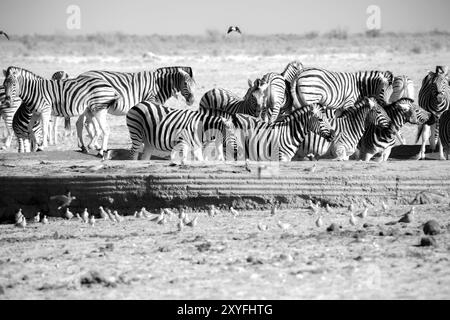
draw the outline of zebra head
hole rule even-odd
[[[408,98],[414,100],[415,94],[415,89],[413,81],[408,77],[406,75],[402,75],[400,76],[396,76],[393,81],[392,88],[392,94],[388,95],[387,93],[385,97],[389,96],[389,103],[392,103],[402,98]]]
[[[367,105],[369,108],[369,112],[365,119],[365,125],[364,123],[365,128],[369,127],[370,125],[374,125],[383,128],[387,128],[391,125],[391,120],[384,108],[380,106],[378,102],[376,97],[365,97],[361,102],[362,105]]]
[[[190,75],[190,74],[180,68],[178,68],[178,78],[177,85],[174,90],[178,90],[185,99],[188,106],[190,106],[194,103],[194,99],[195,81]]]
[[[420,124],[425,122],[429,119],[431,114],[418,106],[414,104],[413,100],[408,98],[403,98],[390,105],[386,108],[392,108],[398,117],[402,118],[404,122],[407,122],[413,124]]]
[[[450,90],[448,72],[448,66],[436,66],[436,72],[434,73],[431,72],[432,79],[431,84],[431,96],[432,100],[435,100],[436,105],[441,105],[441,104],[450,102]]]
[[[261,111],[264,109],[265,103],[266,90],[269,85],[260,79],[256,79],[253,83],[249,78],[248,80],[249,88],[246,93],[244,99],[245,101],[249,101],[250,107],[249,113],[251,116],[258,117],[261,115]]]
[[[364,96],[374,96],[381,101],[387,102],[387,94],[392,91],[393,78],[394,78],[392,71],[368,71],[358,73],[357,79],[363,97]]]
[[[3,84],[5,92],[4,102],[5,104],[8,108],[12,106],[12,101],[14,101],[21,95],[20,74],[15,70],[7,70],[9,71],[4,70],[4,73],[5,79]]]
[[[289,62],[285,68],[281,73],[281,75],[285,78],[288,83],[291,83],[294,79],[297,74],[303,69],[303,65],[300,61],[296,60]]]
[[[51,78],[53,80],[64,80],[69,78],[69,75],[64,71],[58,71],[54,73]]]
[[[308,110],[306,114],[307,118],[306,125],[306,130],[318,134],[322,137],[328,141],[332,141],[334,139],[335,133],[323,112],[323,107],[319,104],[313,104],[308,106]]]

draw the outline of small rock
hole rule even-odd
[[[372,225],[368,223],[364,223],[363,226],[363,228],[367,228],[372,227]]]
[[[386,234],[382,231],[380,231],[379,234],[379,236],[383,236]]]
[[[289,262],[292,262],[293,261],[293,257],[289,254],[281,254],[280,257],[281,260],[285,260]]]
[[[326,229],[328,232],[332,232],[337,231],[339,230],[339,226],[335,223],[333,223]]]
[[[435,220],[430,220],[426,222],[423,227],[423,232],[427,235],[435,235],[440,233],[440,227],[439,223]]]
[[[431,237],[422,237],[420,242],[420,246],[436,246],[437,244],[435,239]]]

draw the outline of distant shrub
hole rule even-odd
[[[314,39],[318,37],[319,36],[319,32],[315,31],[310,31],[312,32],[308,32],[304,34],[304,38],[309,39]]]
[[[216,29],[212,30],[213,29],[207,29],[206,32],[206,37],[207,41],[212,42],[216,42],[220,41],[223,37],[223,34],[217,30]]]
[[[344,40],[348,38],[348,31],[342,28],[337,28],[330,31],[326,34],[327,38],[337,39]]]
[[[380,36],[381,34],[381,30],[377,29],[373,29],[371,30],[367,30],[366,32],[366,36],[370,38],[375,38]]]
[[[271,56],[275,55],[275,52],[272,50],[268,48],[267,48],[265,49],[261,52],[262,57],[263,56]]]
[[[437,50],[441,50],[442,48],[443,47],[441,42],[437,41],[433,41],[432,43],[432,47]]]
[[[418,46],[415,46],[411,48],[411,52],[415,54],[419,54],[422,53],[422,48]]]

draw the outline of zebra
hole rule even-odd
[[[4,119],[7,131],[7,137],[4,146],[1,147],[2,150],[8,149],[11,144],[14,132],[12,127],[13,123],[13,119],[14,115],[20,106],[21,104],[21,100],[18,96],[15,99],[10,106],[11,107],[6,107],[6,104],[4,103],[5,93],[4,87],[0,85],[0,116]],[[52,126],[49,127],[49,143],[52,144],[51,141],[52,141],[51,136],[53,133],[54,137],[54,144],[56,144],[56,127],[57,123],[56,121],[57,117],[52,117]],[[51,79],[55,80],[68,79],[68,74],[63,71],[57,71],[52,75]]]
[[[116,91],[107,83],[101,80],[92,78],[80,77],[64,80],[48,80],[36,75],[28,70],[16,67],[10,67],[4,72],[5,76],[4,84],[6,97],[5,98],[6,104],[10,105],[12,100],[18,95],[33,115],[28,125],[31,137],[36,143],[36,140],[31,129],[39,118],[43,127],[43,142],[39,149],[43,150],[48,144],[47,138],[48,134],[48,125],[51,115],[63,117],[69,117],[83,114],[87,108],[95,112],[95,115],[105,135],[100,155],[106,150],[109,136],[109,128],[106,121],[106,117],[107,107],[115,102],[118,98]],[[78,140],[79,145],[83,151],[86,150],[82,136],[82,127],[77,126]]]
[[[390,94],[386,91],[386,96],[389,97],[388,103],[392,103],[402,98],[408,98],[414,101],[415,97],[415,89],[413,81],[405,75],[395,76],[393,82],[392,87],[392,91]],[[406,144],[406,141],[402,135],[400,129],[397,133],[397,137],[398,141],[402,144]]]
[[[369,162],[371,158],[378,153],[381,153],[380,162],[386,161],[389,157],[392,148],[395,143],[396,138],[396,134],[401,127],[406,123],[417,124],[421,124],[427,122],[432,115],[416,104],[410,98],[402,98],[393,103],[383,107],[391,120],[391,122],[388,128],[382,128],[370,122],[358,144],[358,148],[359,150],[357,158],[362,159]]]
[[[310,133],[306,136],[297,153],[302,158],[306,156],[313,155],[315,159],[331,157],[335,160],[348,160],[351,155],[356,152],[356,148],[360,139],[363,135],[368,122],[371,122],[383,128],[387,128],[390,123],[390,119],[386,113],[382,108],[377,108],[377,102],[375,98],[371,97],[367,97],[357,102],[353,108],[349,108],[343,113],[341,117],[333,119],[329,121],[332,128],[335,132],[335,138],[331,142],[314,133]]]
[[[195,83],[192,68],[184,66],[176,66],[172,67],[164,67],[149,71],[143,71],[135,73],[104,71],[91,71],[81,74],[82,77],[89,77],[101,79],[106,81],[120,94],[120,99],[113,105],[108,108],[108,113],[117,116],[124,116],[134,106],[143,101],[153,101],[162,105],[172,96],[177,97],[179,92],[185,98],[187,105],[192,105],[194,101],[194,93]],[[93,149],[97,148],[97,141],[99,137],[98,125],[93,118],[94,116],[88,109],[86,113],[77,120],[82,123],[86,122],[87,129],[91,138],[88,148]]]
[[[437,143],[439,146],[439,158],[445,160],[441,143],[439,143],[439,117],[450,107],[450,86],[447,66],[436,66],[435,72],[430,71],[423,80],[421,88],[419,92],[419,105],[423,107],[427,111],[431,112],[432,116],[429,122],[419,126],[418,134],[416,141],[422,138],[421,148],[417,158],[419,160],[425,159],[425,151],[426,141],[430,139],[430,147],[432,151],[434,151]],[[432,130],[430,131],[430,125]]]
[[[335,134],[321,110],[321,107],[317,104],[313,104],[308,107],[297,109],[292,113],[284,118],[273,123],[268,123],[254,117],[243,114],[236,114],[229,118],[222,118],[227,130],[233,131],[236,138],[238,148],[243,149],[243,156],[247,159],[254,161],[281,161],[286,162],[291,160],[303,139],[308,131],[312,131],[321,135],[326,139],[331,140]]]
[[[265,102],[260,116],[267,122],[273,122],[278,118],[280,114],[287,114],[292,111],[293,101],[291,93],[291,83],[297,74],[304,68],[300,61],[291,61],[280,74],[273,72],[267,73],[262,77],[262,81],[268,84],[265,94],[264,100]]]
[[[144,101],[131,108],[127,114],[126,121],[132,142],[132,147],[130,151],[130,159],[137,160],[139,150],[144,143],[144,153],[141,160],[150,160],[152,151],[156,149],[163,152],[172,151],[171,157],[173,157],[173,151],[186,151],[188,147],[194,149],[194,157],[198,160],[203,160],[202,145],[206,142],[216,140],[220,140],[219,136],[225,137],[230,136],[223,133],[224,127],[220,117],[230,117],[230,114],[217,110],[206,110],[202,112],[185,109],[178,109],[168,108],[150,101]],[[184,152],[183,159],[186,159],[186,153]]]
[[[56,145],[57,143],[57,130],[58,118],[60,118],[53,115],[52,114],[50,122],[49,129],[48,141],[50,145]],[[52,75],[51,79],[59,81],[60,80],[65,80],[69,78],[69,75],[64,71],[57,71]],[[66,136],[67,134],[67,128],[70,128],[70,117],[66,117],[65,119],[64,117],[66,132]]]
[[[35,122],[32,128],[32,134],[30,134],[28,126],[31,120],[33,113],[30,108],[26,105],[22,103],[19,107],[14,114],[12,122],[12,127],[13,131],[17,138],[18,144],[18,153],[36,151],[38,147],[42,144],[43,136],[43,132],[40,118]],[[35,137],[35,139],[31,139],[31,135]]]
[[[264,97],[264,92],[268,85],[264,83],[259,79],[257,79],[253,82],[248,78],[248,85],[249,87],[245,95],[242,99],[233,93],[223,88],[215,88],[208,91],[204,94],[200,100],[199,107],[199,111],[205,111],[211,109],[222,111],[232,114],[239,113],[247,114],[256,117],[260,116],[262,106]]]
[[[319,68],[308,67],[303,69],[296,77],[292,83],[291,92],[295,108],[299,108],[314,103],[318,103],[332,110],[343,109],[354,106],[356,102],[366,96],[373,96],[381,101],[385,101],[385,91],[392,85],[393,79],[393,74],[389,71],[363,71],[351,73],[345,72],[334,72]]]
[[[439,120],[439,134],[440,142],[443,148],[443,152],[446,160],[450,160],[449,153],[450,155],[450,109],[447,109],[447,110],[443,112]]]

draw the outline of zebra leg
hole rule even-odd
[[[436,124],[434,124],[430,126],[430,134],[429,138],[430,148],[431,152],[435,152],[437,144],[436,133],[436,128],[437,130]],[[439,121],[438,119],[437,121]]]
[[[153,147],[148,143],[144,143],[144,147],[143,154],[141,158],[141,160],[149,160],[151,159],[151,155],[153,150]]]
[[[421,135],[422,141],[421,148],[419,153],[416,157],[417,160],[423,160],[425,159],[426,143],[429,140],[430,136],[430,126],[424,124],[423,126],[423,130]]]
[[[364,155],[364,159],[362,159],[366,162],[370,162],[370,161],[374,155],[375,154],[365,153]]]
[[[47,142],[48,136],[48,129],[50,118],[50,114],[46,113],[41,113],[40,118],[41,118],[41,122],[43,134],[43,139],[42,146],[39,146],[37,150],[40,151],[41,151],[48,146],[48,140]],[[38,145],[37,138],[36,140],[35,136],[33,132],[33,138],[34,136],[33,142],[37,145]]]
[[[24,152],[28,153],[31,152],[31,144],[30,139],[24,139],[23,144],[23,152]]]
[[[385,149],[382,153],[380,159],[381,161],[379,162],[386,162],[388,159],[390,155],[392,148],[393,147],[389,147]]]
[[[101,131],[103,135],[103,139],[102,146],[98,153],[98,156],[103,156],[104,152],[108,151],[107,150],[108,142],[110,133],[110,129],[106,118],[108,110],[106,109],[101,109],[94,114],[95,117],[98,121]]]
[[[92,116],[91,112],[87,112],[86,115],[86,127],[88,131],[91,141],[88,146],[89,150],[90,149],[100,150],[101,146],[98,144],[98,140],[100,136],[100,127],[98,122],[96,118]]]
[[[404,145],[406,144],[406,140],[403,136],[401,132],[402,131],[397,131],[396,136],[397,138],[400,143],[400,144]]]
[[[13,132],[12,128],[8,128],[8,126],[6,126],[7,134],[7,136],[4,144],[1,148],[1,150],[5,150],[10,148],[13,136]]]
[[[438,139],[437,143],[438,145],[439,154],[439,158],[440,160],[444,160],[447,158],[444,156],[444,152],[442,144],[439,138]]]
[[[194,154],[194,160],[197,161],[204,161],[202,149],[203,148],[198,146],[196,147],[195,147],[193,152]]]
[[[87,153],[87,150],[84,144],[83,133],[82,134],[85,117],[85,115],[83,112],[78,118],[76,122],[77,135],[78,141],[78,145],[81,149],[81,152],[86,153]]]
[[[18,138],[18,153],[23,153],[25,152],[24,145],[24,139],[22,138]]]

